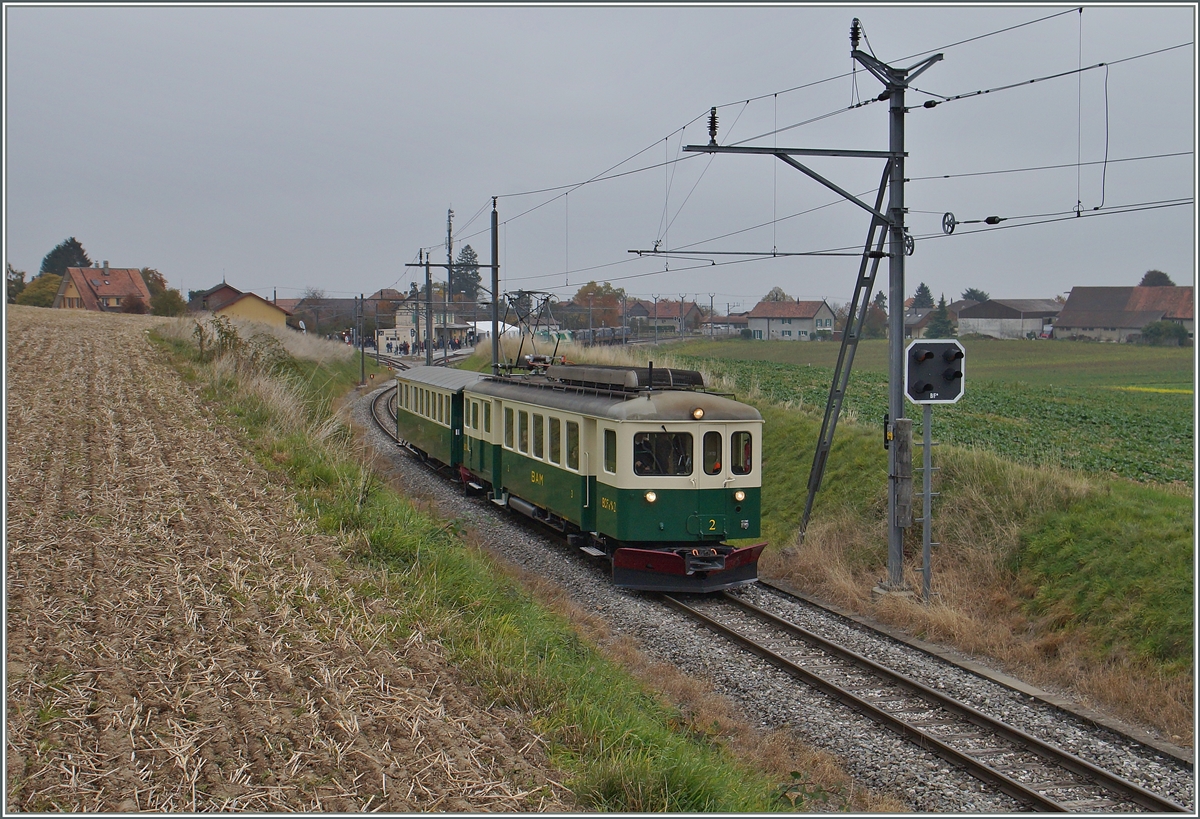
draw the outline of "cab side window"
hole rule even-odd
[[[752,437],[750,432],[746,431],[734,432],[731,438],[731,471],[736,475],[748,475],[752,469]]]
[[[604,467],[606,472],[615,473],[617,468],[617,451],[616,434],[615,430],[607,429],[604,432]]]
[[[533,414],[533,457],[542,459],[544,454],[544,416],[540,414]]]
[[[710,431],[705,433],[703,440],[703,465],[705,473],[709,475],[716,475],[721,473],[722,469],[721,457],[722,453],[722,434],[717,431]]]
[[[526,411],[518,411],[518,450],[523,453],[529,453],[529,413]]]
[[[513,409],[505,407],[504,412],[504,446],[512,450],[514,444],[513,417]]]

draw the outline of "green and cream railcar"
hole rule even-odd
[[[755,409],[725,397],[671,386],[681,371],[636,369],[553,366],[544,375],[520,379],[482,379],[463,390],[468,417],[464,448],[473,453],[469,469],[493,486],[495,500],[585,540],[587,549],[611,557],[617,584],[646,589],[709,590],[754,581],[761,545],[739,549],[725,544],[729,540],[760,536],[762,418]],[[489,433],[469,420],[488,411],[495,421]],[[699,383],[698,374],[688,372],[687,385]],[[667,389],[649,389],[653,377]]]
[[[463,459],[463,388],[484,378],[478,373],[439,367],[422,367],[400,372],[397,377],[397,437],[422,455],[452,467],[460,465]]]

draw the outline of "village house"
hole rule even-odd
[[[747,315],[747,325],[754,340],[814,340],[821,337],[833,338],[835,314],[825,301],[797,301],[760,301]]]
[[[77,267],[68,267],[52,304],[52,308],[118,312],[128,305],[128,299],[135,297],[144,305],[144,312],[149,312],[151,294],[138,268],[110,268],[107,259],[101,267],[97,265],[89,268]]]
[[[1146,325],[1158,321],[1168,321],[1183,325],[1190,340],[1194,335],[1194,296],[1192,287],[1169,286],[1153,287],[1088,287],[1073,288],[1055,323],[1055,338],[1084,338],[1104,341],[1125,342],[1137,340]]]
[[[1004,339],[1037,338],[1044,335],[1048,336],[1052,333],[1063,304],[1053,299],[992,299],[964,309],[959,312],[959,335],[975,334]]]
[[[926,328],[936,309],[928,307],[922,308],[916,308],[909,305],[905,309],[904,328],[905,338],[919,339],[926,337]],[[948,315],[957,332],[959,327],[959,316],[962,310],[980,303],[969,299],[959,299],[947,305]]]
[[[245,293],[226,283],[222,282],[192,299],[189,303],[189,309],[195,311],[206,310],[220,316],[247,321],[252,321],[281,328],[287,326],[287,319],[292,315],[290,311],[253,293]]]
[[[668,329],[678,333],[682,330],[697,328],[703,320],[703,310],[693,301],[685,301],[665,299],[652,300],[638,299],[629,299],[626,305],[626,317],[628,326],[641,330]]]

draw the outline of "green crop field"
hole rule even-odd
[[[1032,465],[1049,464],[1096,474],[1113,474],[1140,481],[1193,483],[1194,407],[1193,351],[1189,348],[1163,348],[1056,341],[967,340],[963,343],[966,350],[966,394],[958,404],[933,406],[933,436],[938,442],[985,449],[1015,461]],[[684,362],[732,377],[740,393],[756,389],[769,399],[800,404],[823,413],[840,345],[826,342],[754,342],[733,340],[689,343],[672,349]],[[843,408],[843,419],[879,426],[887,409],[886,342],[872,341],[860,344]],[[922,409],[908,403],[908,414],[919,424]]]

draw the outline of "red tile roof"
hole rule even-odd
[[[814,318],[822,307],[826,306],[824,301],[761,301],[748,313],[748,318],[752,319],[781,318]]]
[[[99,311],[118,308],[105,308],[103,300],[107,298],[118,298],[123,300],[131,296],[138,296],[149,309],[151,296],[138,268],[68,267],[54,305],[61,306],[61,299],[68,281],[72,282],[79,293],[85,309]]]

